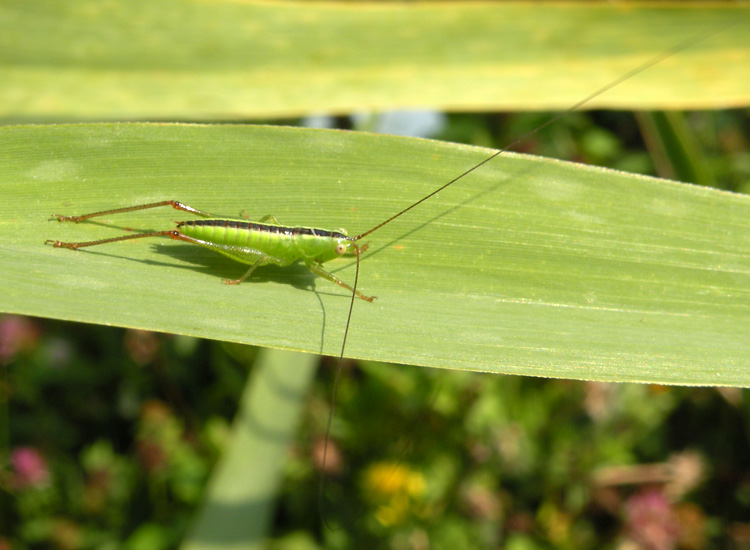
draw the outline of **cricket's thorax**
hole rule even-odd
[[[346,235],[340,232],[306,227],[293,227],[231,219],[200,219],[178,222],[177,228],[183,233],[191,237],[217,244],[230,246],[256,249],[275,257],[288,259],[290,263],[299,259],[310,260],[321,258],[317,261],[326,261],[339,243],[349,241]]]

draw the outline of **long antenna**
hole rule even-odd
[[[385,226],[483,166],[497,157],[529,139],[540,131],[564,117],[576,111],[594,99],[642,72],[672,56],[685,50],[722,30],[737,24],[738,20],[728,23],[718,24],[701,33],[697,33],[630,70],[623,75],[603,86],[565,110],[560,112],[532,130],[520,136],[509,144],[463,172],[441,186],[367,231],[351,239],[355,242]],[[359,273],[359,251],[355,243],[356,267],[352,296],[350,304],[332,392],[330,412],[325,435],[319,491],[319,511],[324,527],[331,528],[326,518],[324,505],[325,465],[332,421],[345,350],[354,306]]]
[[[331,400],[330,410],[327,423],[324,441],[321,472],[319,484],[318,501],[318,507],[321,521],[326,528],[332,529],[325,515],[324,496],[325,482],[326,478],[325,473],[325,467],[329,440],[333,417],[335,410],[336,397],[341,374],[345,349],[346,344],[351,321],[358,282],[360,262],[360,254],[361,250],[357,247],[356,243],[352,242],[354,248],[356,260],[356,266],[351,299],[349,306],[348,312],[340,354],[338,359]]]
[[[706,39],[719,31],[727,28],[726,24],[717,25],[707,31],[692,36],[634,68],[618,78],[593,92],[567,109],[553,116],[540,125],[516,139],[509,144],[458,175],[451,180],[367,231],[354,237],[355,242],[383,227],[460,180],[497,157],[529,139],[540,131],[564,117],[576,111],[586,104],[615,87],[670,57]],[[734,21],[730,25],[738,22]]]

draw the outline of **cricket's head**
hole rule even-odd
[[[367,249],[369,245],[358,245],[356,239],[347,235],[345,229],[340,229],[329,233],[329,239],[324,250],[319,251],[315,256],[316,261],[320,263],[324,263],[342,256],[352,256],[357,255]]]

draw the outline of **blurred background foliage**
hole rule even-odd
[[[399,365],[345,363],[325,469],[321,460],[335,361],[323,361],[284,472],[271,533],[272,548],[367,547],[420,548],[599,548],[603,547],[674,548],[743,547],[747,539],[750,498],[747,390],[594,383],[440,371]],[[115,548],[162,549],[178,547],[193,523],[210,472],[229,438],[232,419],[256,351],[242,346],[146,332],[4,316],[0,321],[0,355],[3,365],[3,464],[0,472],[3,548]],[[318,479],[322,472],[326,477],[324,512],[333,529],[321,527]]]
[[[297,437],[289,450],[267,543],[269,548],[511,548],[638,548],[659,549],[750,548],[750,400],[745,388],[687,388],[550,380],[456,372],[365,362],[344,362],[326,463],[321,462],[336,360],[326,358],[308,396]],[[163,334],[3,315],[0,326],[0,550],[117,548],[160,550],[191,543],[189,539],[213,469],[231,439],[231,426],[258,352],[248,347]],[[746,109],[709,112],[628,114],[599,111],[574,113],[518,148],[525,152],[677,179],[745,193],[750,189],[750,161]],[[395,125],[407,125],[410,133],[499,148],[548,120],[550,113],[445,114],[439,111],[267,121],[397,132]],[[667,136],[691,154],[681,160]],[[325,500],[321,508],[318,481],[325,476]],[[264,541],[250,540],[234,546],[262,546]]]

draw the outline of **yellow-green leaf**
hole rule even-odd
[[[589,107],[641,108],[711,108],[747,105],[750,98],[750,51],[747,47],[750,10],[733,2],[680,5],[648,2],[604,3],[471,2],[395,3],[250,2],[233,0],[111,0],[105,3],[98,0],[11,0],[0,5],[0,117],[13,120],[132,119],[227,120],[431,106],[451,110],[508,110],[563,109],[660,53],[696,38],[692,45],[647,72],[590,103]]]

